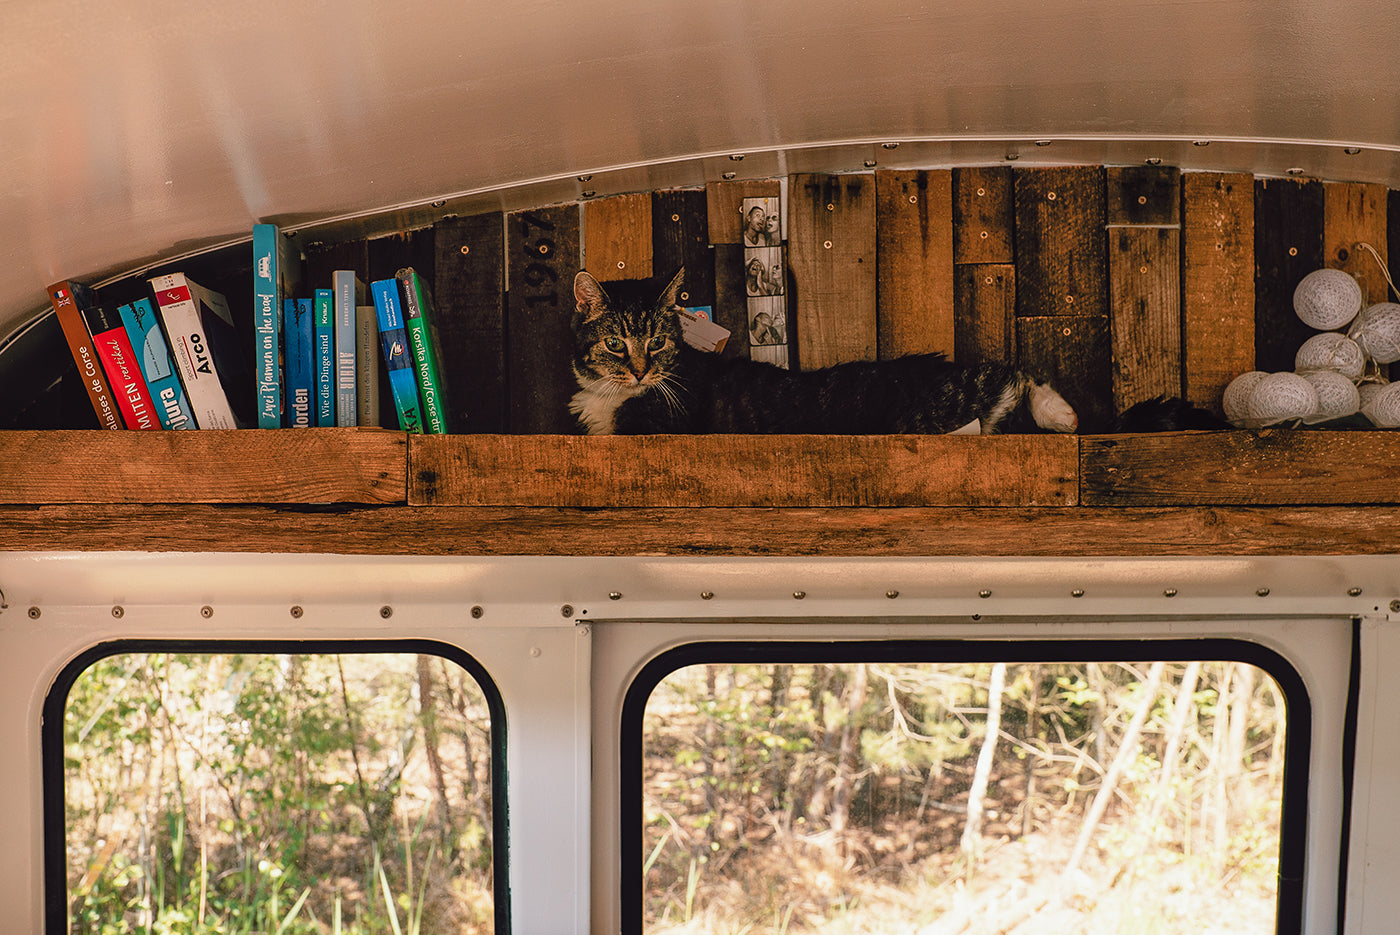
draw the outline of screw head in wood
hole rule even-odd
[[[574,606],[566,604],[561,606],[560,611],[562,617],[567,618],[574,616]]]
[[[387,604],[381,607],[379,612],[381,617],[385,619],[392,617],[393,613],[393,608]]]
[[[30,606],[28,609],[28,616],[32,619],[38,619],[41,615],[42,612],[38,606]]]
[[[484,610],[480,605],[476,605],[471,608],[470,613],[473,619],[481,619],[484,615]]]
[[[200,610],[201,616],[207,619],[212,617],[215,613],[211,605],[203,605]]]
[[[293,605],[290,609],[290,616],[295,619],[300,619],[304,613],[302,606],[298,605]]]
[[[119,619],[124,616],[124,607],[117,605],[112,607],[111,612],[113,617]]]

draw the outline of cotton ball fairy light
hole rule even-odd
[[[1380,302],[1369,306],[1356,317],[1348,333],[1367,357],[1379,364],[1387,364],[1400,360],[1400,304],[1389,302]]]
[[[1311,417],[1318,408],[1318,394],[1312,383],[1295,372],[1269,373],[1258,381],[1250,395],[1248,413],[1250,420],[1258,425],[1268,425],[1283,421]]]
[[[1302,321],[1316,330],[1327,331],[1342,327],[1350,322],[1360,312],[1363,299],[1360,286],[1354,277],[1344,271],[1335,269],[1319,269],[1306,275],[1296,287],[1293,299],[1295,312]]]
[[[1222,407],[1227,420],[1237,425],[1243,425],[1249,418],[1249,401],[1252,393],[1261,379],[1268,375],[1266,372],[1257,370],[1243,373],[1234,378],[1227,386],[1223,394]]]
[[[1359,403],[1359,410],[1364,413],[1371,400],[1379,393],[1385,389],[1388,383],[1383,383],[1367,382],[1358,385]]]
[[[1361,410],[1377,427],[1388,428],[1400,427],[1400,382],[1382,385],[1378,392],[1368,393],[1368,400]]]
[[[1295,368],[1298,372],[1313,370],[1328,370],[1335,371],[1352,380],[1361,377],[1365,364],[1365,356],[1357,343],[1345,335],[1334,332],[1324,332],[1307,339],[1299,349],[1295,357]]]
[[[1312,415],[1304,420],[1311,422],[1324,422],[1329,420],[1342,418],[1355,414],[1360,408],[1359,392],[1352,380],[1335,371],[1327,370],[1316,370],[1300,374],[1313,385],[1318,397],[1317,407]]]

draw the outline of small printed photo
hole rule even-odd
[[[745,274],[746,292],[749,297],[782,295],[784,291],[785,276],[782,263],[782,249],[779,247],[745,248]]]
[[[781,243],[781,230],[780,199],[776,197],[766,198],[744,198],[741,203],[743,242],[745,247],[778,247]]]
[[[749,341],[751,346],[774,346],[787,344],[785,304],[781,297],[770,297],[749,301]]]

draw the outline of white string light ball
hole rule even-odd
[[[1356,279],[1344,271],[1335,269],[1319,269],[1306,275],[1296,287],[1293,299],[1295,312],[1304,323],[1319,331],[1330,331],[1347,325],[1360,312],[1363,300],[1361,288]]]
[[[1383,384],[1378,391],[1368,393],[1367,401],[1361,410],[1377,427],[1388,428],[1400,427],[1400,383]]]
[[[1360,346],[1348,336],[1335,332],[1324,332],[1307,339],[1299,349],[1295,357],[1295,369],[1299,372],[1315,370],[1328,370],[1335,371],[1352,380],[1359,378],[1364,370],[1365,357]]]
[[[1358,391],[1360,403],[1359,410],[1364,413],[1371,400],[1380,392],[1384,390],[1388,383],[1365,382],[1358,385]]]
[[[1244,425],[1249,419],[1249,402],[1254,389],[1261,379],[1268,375],[1266,372],[1256,370],[1243,373],[1234,378],[1227,386],[1223,395],[1222,406],[1226,419],[1236,425]]]
[[[1315,370],[1299,374],[1312,384],[1317,393],[1318,401],[1314,414],[1304,419],[1309,422],[1322,422],[1354,415],[1360,409],[1360,397],[1356,384],[1350,379],[1335,371],[1327,370]]]
[[[1250,395],[1248,409],[1248,417],[1254,424],[1268,425],[1284,421],[1311,417],[1318,409],[1318,394],[1312,383],[1302,376],[1289,372],[1267,374],[1258,381]]]
[[[1348,333],[1367,357],[1379,364],[1387,364],[1400,360],[1400,303],[1383,302],[1369,305],[1356,317]]]

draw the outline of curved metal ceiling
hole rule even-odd
[[[1135,162],[1150,155],[1181,167],[1277,173],[1296,167],[1309,175],[1400,185],[1399,16],[1389,0],[998,0],[847,4],[821,0],[516,0],[496,2],[250,0],[240,4],[159,0],[112,4],[78,0],[11,0],[0,4],[0,217],[0,337],[45,306],[45,285],[65,276],[92,280],[247,235],[255,220],[293,227],[452,197],[489,208],[577,197],[577,175],[594,175],[603,191],[701,182],[733,167],[726,154],[751,153],[741,175],[858,168],[867,161],[903,165],[976,164],[1017,156],[1036,162]]]

